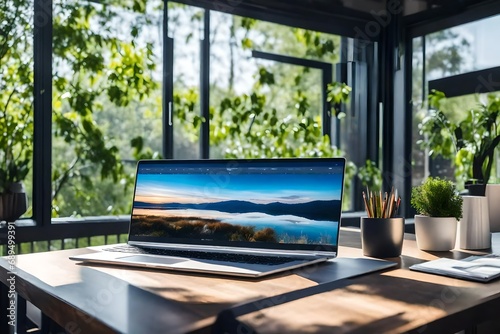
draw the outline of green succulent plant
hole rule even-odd
[[[423,184],[412,188],[411,197],[411,206],[416,209],[418,213],[432,217],[453,217],[459,220],[462,218],[462,207],[463,199],[459,194],[454,184],[450,181],[438,178],[439,177],[428,177]]]

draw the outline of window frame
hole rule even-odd
[[[34,97],[33,190],[33,216],[29,219],[22,219],[16,223],[22,232],[17,234],[17,242],[77,237],[82,237],[91,235],[127,233],[130,217],[124,216],[85,217],[80,219],[66,218],[52,219],[51,186],[52,168],[52,108],[53,14],[53,0],[34,0],[34,32],[33,56],[34,60]],[[164,42],[163,59],[164,64],[163,69],[164,78],[170,78],[173,70],[173,39],[168,36],[168,2],[175,2],[257,19],[280,24],[340,35],[344,37],[356,37],[356,28],[364,26],[375,19],[370,14],[347,9],[333,13],[310,10],[298,12],[286,6],[280,6],[278,2],[270,2],[270,11],[262,11],[256,1],[236,1],[237,6],[225,5],[222,1],[188,0],[167,1],[164,6],[163,38]],[[172,116],[173,84],[167,80],[163,83],[164,158],[173,158],[173,127],[168,121]],[[371,94],[379,94],[375,90],[366,98],[370,100],[367,110],[378,103]],[[379,57],[372,57],[370,73],[377,66]],[[363,145],[368,146],[376,137],[370,135]],[[370,82],[378,88],[376,77],[371,77]],[[378,41],[380,37],[374,36],[372,42]],[[7,228],[1,227],[0,234]],[[205,75],[204,80],[208,81],[209,76]],[[209,42],[206,33],[205,41]],[[362,209],[358,205],[355,210]],[[89,230],[89,223],[93,224]]]
[[[409,70],[407,74],[405,93],[408,98],[407,101],[411,101],[413,89],[413,67],[412,63],[413,53],[413,40],[421,37],[423,44],[422,52],[423,58],[422,89],[422,99],[426,97],[426,89],[436,89],[445,92],[450,97],[471,94],[478,92],[490,92],[488,85],[480,80],[480,76],[490,79],[489,74],[499,79],[500,67],[489,68],[446,77],[426,82],[426,63],[425,59],[426,47],[426,35],[476,21],[499,15],[500,11],[500,2],[495,1],[475,4],[462,4],[461,11],[452,11],[443,9],[414,14],[404,18],[404,23],[406,28],[405,39],[405,51]],[[405,110],[408,115],[409,130],[402,139],[405,143],[409,143],[410,160],[412,157],[412,150],[411,146],[412,136],[412,104],[408,103]],[[412,171],[406,176],[408,187],[406,194],[406,198],[410,199],[412,176]],[[406,216],[412,216],[416,213],[407,200],[405,206]]]

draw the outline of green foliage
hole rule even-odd
[[[33,101],[32,42],[32,34],[26,33],[26,29],[32,26],[30,12],[32,8],[28,1],[18,0],[5,0],[0,5],[0,135],[0,193],[8,191],[11,183],[24,181],[28,174],[31,167],[32,154],[33,148],[32,144],[33,124]]]
[[[341,118],[345,116],[341,111],[340,105],[347,102],[352,89],[347,84],[335,82],[328,85],[327,90],[327,101],[331,103],[337,117]]]
[[[293,99],[283,117],[276,109],[267,107],[265,95],[255,92],[250,95],[237,96],[232,99],[228,98],[223,99],[219,106],[211,110],[210,135],[210,141],[211,147],[217,147],[221,149],[225,158],[243,158],[247,159],[258,158],[307,157],[328,157],[345,156],[344,152],[332,145],[329,136],[323,135],[321,127],[321,116],[311,114],[308,97],[299,90],[295,92]],[[351,161],[346,164],[345,190],[344,195],[348,198],[351,181],[356,172],[356,166]],[[344,208],[349,207],[346,199]],[[341,98],[336,98],[341,102]]]
[[[464,179],[472,179],[485,183],[489,181],[494,160],[494,153],[500,142],[500,95],[489,94],[486,103],[478,103],[477,107],[467,111],[466,118],[457,123],[453,122],[441,111],[442,105],[446,99],[445,95],[441,92],[433,91],[429,96],[429,106],[434,109],[424,118],[419,126],[420,133],[426,136],[425,140],[418,141],[424,147],[430,147],[430,155],[440,155],[453,161],[456,166],[456,177]]]
[[[160,87],[151,75],[156,66],[152,43],[141,43],[140,32],[152,22],[140,15],[129,23],[131,39],[126,40],[117,33],[116,25],[124,10],[132,14],[144,14],[149,2],[145,0],[136,0],[127,4],[117,2],[109,5],[97,5],[91,2],[77,3],[70,2],[58,3],[54,6],[53,38],[54,52],[53,118],[54,134],[54,150],[62,153],[54,155],[53,174],[53,201],[54,215],[68,214],[69,203],[80,200],[84,203],[92,203],[88,209],[95,214],[113,213],[121,210],[114,206],[111,200],[123,195],[126,187],[132,184],[132,178],[125,170],[119,148],[109,136],[110,131],[104,132],[103,126],[97,123],[98,116],[104,112],[104,106],[118,111],[134,103],[142,101],[151,96]],[[141,138],[137,137],[131,141],[134,158],[144,158],[155,157],[155,153],[145,147]],[[106,188],[111,189],[113,184],[124,186],[122,192],[112,191],[103,199],[98,193]],[[85,205],[72,205],[72,208],[80,208],[72,215],[86,214]],[[94,29],[95,24],[99,26],[99,30]]]
[[[11,184],[24,181],[29,172],[31,164],[32,152],[32,141],[31,137],[32,129],[32,120],[29,116],[30,111],[17,113],[11,112],[9,106],[0,106],[5,112],[0,111],[0,143],[2,150],[0,153],[0,193],[8,192]]]
[[[145,14],[147,8],[152,6],[154,0],[136,0],[128,2],[110,1],[105,4],[90,2],[56,1],[53,7],[53,145],[52,190],[54,215],[65,214],[86,214],[86,204],[95,215],[121,211],[110,202],[123,196],[123,190],[112,191],[102,198],[104,190],[112,189],[112,185],[129,185],[133,182],[129,172],[124,167],[119,147],[109,135],[110,131],[97,121],[106,108],[112,108],[118,112],[131,104],[142,101],[156,93],[159,87],[152,75],[157,62],[153,55],[153,47],[140,33],[152,24],[151,18]],[[11,183],[24,180],[30,171],[33,152],[33,46],[33,1],[23,0],[7,0],[0,3],[0,61],[2,65],[0,79],[0,185],[0,193]],[[132,142],[135,158],[155,157],[153,153],[136,137]],[[127,21],[124,25],[131,30],[123,36],[117,26],[124,17]],[[71,212],[75,208],[82,208],[79,212]]]
[[[321,108],[321,77],[319,71],[278,63],[258,67],[254,77],[254,88],[244,93],[235,94],[232,89],[233,75],[231,71],[228,90],[218,83],[211,86],[210,132],[210,147],[211,157],[224,158],[245,158],[320,157],[345,156],[344,152],[333,146],[329,137],[323,134]],[[336,46],[340,41],[339,37],[305,30],[279,26],[256,20],[234,17],[228,23],[230,32],[235,40],[229,40],[230,46],[238,45],[242,49],[249,48],[301,58],[314,58],[329,62],[335,62],[338,58]],[[181,120],[183,135],[196,146],[199,139],[199,124],[192,115],[196,115],[198,106],[190,97],[197,88],[187,87],[176,91],[180,94],[175,100],[174,109],[175,119]],[[346,101],[352,89],[345,84],[333,83],[329,86],[328,99],[335,111],[335,115],[342,116],[339,106]],[[353,163],[349,162],[346,169],[346,194],[349,195],[349,186],[356,169]],[[194,103],[184,103],[180,101],[191,101]],[[233,66],[233,58],[228,65]]]
[[[183,128],[183,135],[188,140],[193,143],[197,142],[199,139],[199,131],[201,124],[205,122],[205,118],[199,115],[199,95],[197,89],[191,88],[190,89],[180,90],[174,94],[174,113],[176,121],[178,121]]]
[[[212,110],[210,127],[211,139],[211,145],[224,147],[224,157],[229,158],[262,158],[285,157],[328,157],[342,155],[341,151],[331,145],[329,137],[322,134],[321,125],[321,118],[310,114],[308,99],[301,91],[296,91],[287,116],[279,116],[277,109],[266,109],[266,97],[256,92],[249,95],[238,96],[232,99],[228,98],[223,100],[218,108]]]
[[[462,205],[463,199],[458,193],[454,184],[450,181],[438,178],[428,177],[423,184],[412,188],[411,197],[411,205],[421,214],[433,217],[455,217],[458,221],[462,216]]]
[[[279,62],[258,67],[253,88],[250,92],[235,94],[230,91],[212,89],[211,99],[212,107],[210,111],[210,144],[212,156],[231,158],[321,157],[339,156],[345,154],[332,145],[329,137],[323,135],[321,109],[321,97],[320,90],[321,76],[310,69],[287,65]],[[286,27],[246,18],[233,18],[229,23],[233,36],[239,36],[240,41],[230,41],[231,45],[239,45],[243,50],[250,45],[255,49],[300,58],[313,58],[332,63],[338,59],[337,46],[340,42],[340,37],[302,29]],[[346,101],[351,89],[346,84],[333,83],[329,86],[328,101],[337,106]],[[348,167],[348,172],[354,174],[352,162]]]
[[[358,178],[360,179],[361,183],[364,187],[376,192],[380,191],[382,187],[382,171],[378,168],[376,163],[370,160],[366,160],[366,162],[364,166],[359,167],[357,174]]]
[[[143,137],[142,136],[138,136],[134,138],[130,141],[131,148],[132,146],[133,148],[133,156],[135,160],[154,159],[160,159],[162,158],[160,154],[156,151],[154,151],[150,148],[145,146]]]
[[[146,141],[158,137],[161,130],[161,93],[159,84],[153,73],[160,62],[154,55],[153,45],[147,35],[159,22],[154,22],[155,15],[142,15],[152,9],[161,13],[162,2],[150,0],[118,1],[103,2],[55,1],[53,7],[53,45],[52,176],[53,216],[74,216],[124,213],[128,210],[133,160],[161,157]],[[223,157],[323,157],[345,155],[331,144],[329,138],[322,135],[320,109],[313,87],[319,82],[311,69],[305,68],[292,71],[282,65],[259,67],[253,91],[238,95],[215,84],[210,91],[218,91],[223,98],[213,99],[211,114],[211,144],[222,151]],[[2,65],[0,79],[0,182],[0,189],[9,182],[26,178],[31,169],[33,121],[32,29],[32,4],[26,0],[6,0],[0,6],[0,60]],[[236,25],[246,31],[237,35],[242,49],[258,47],[294,56],[320,58],[324,61],[335,62],[338,58],[337,46],[340,40],[337,36],[273,25],[252,19],[232,17]],[[175,120],[182,124],[182,140],[198,143],[200,125],[208,121],[199,115],[199,90],[182,87],[181,77],[175,89],[174,102]],[[336,93],[332,85],[329,100],[335,104],[343,102],[351,89],[344,85]],[[143,127],[142,120],[133,118],[132,112],[157,120],[154,128]],[[347,180],[354,175],[355,167],[349,162],[347,170]],[[191,22],[199,22],[202,17],[199,10],[191,16]],[[254,34],[259,28],[263,42]],[[116,134],[126,137],[120,141]],[[176,3],[177,8],[187,7]]]
[[[336,41],[326,35],[319,32],[301,29],[294,29],[294,34],[298,42],[302,44],[307,47],[306,55],[321,58],[325,55],[334,53]]]
[[[452,29],[448,29],[439,31],[426,36],[427,44],[431,52],[427,52],[427,72],[439,71],[440,76],[446,76],[459,73],[461,67],[465,62],[467,58],[463,56],[466,55],[470,45],[469,41],[458,34]]]

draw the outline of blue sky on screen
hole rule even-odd
[[[137,179],[137,187],[135,200],[153,203],[166,203],[170,202],[181,203],[204,203],[231,200],[242,200],[257,203],[269,203],[273,202],[292,203],[302,203],[317,200],[339,200],[341,195],[342,175],[334,174],[325,175],[311,174],[246,174],[224,175],[190,174],[138,174]]]

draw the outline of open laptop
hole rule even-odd
[[[78,261],[102,263],[249,277],[258,277],[332,259],[337,256],[345,166],[345,158],[322,158],[316,159],[200,160],[146,160],[138,162],[128,243],[112,247],[100,247],[96,252],[70,257]]]

